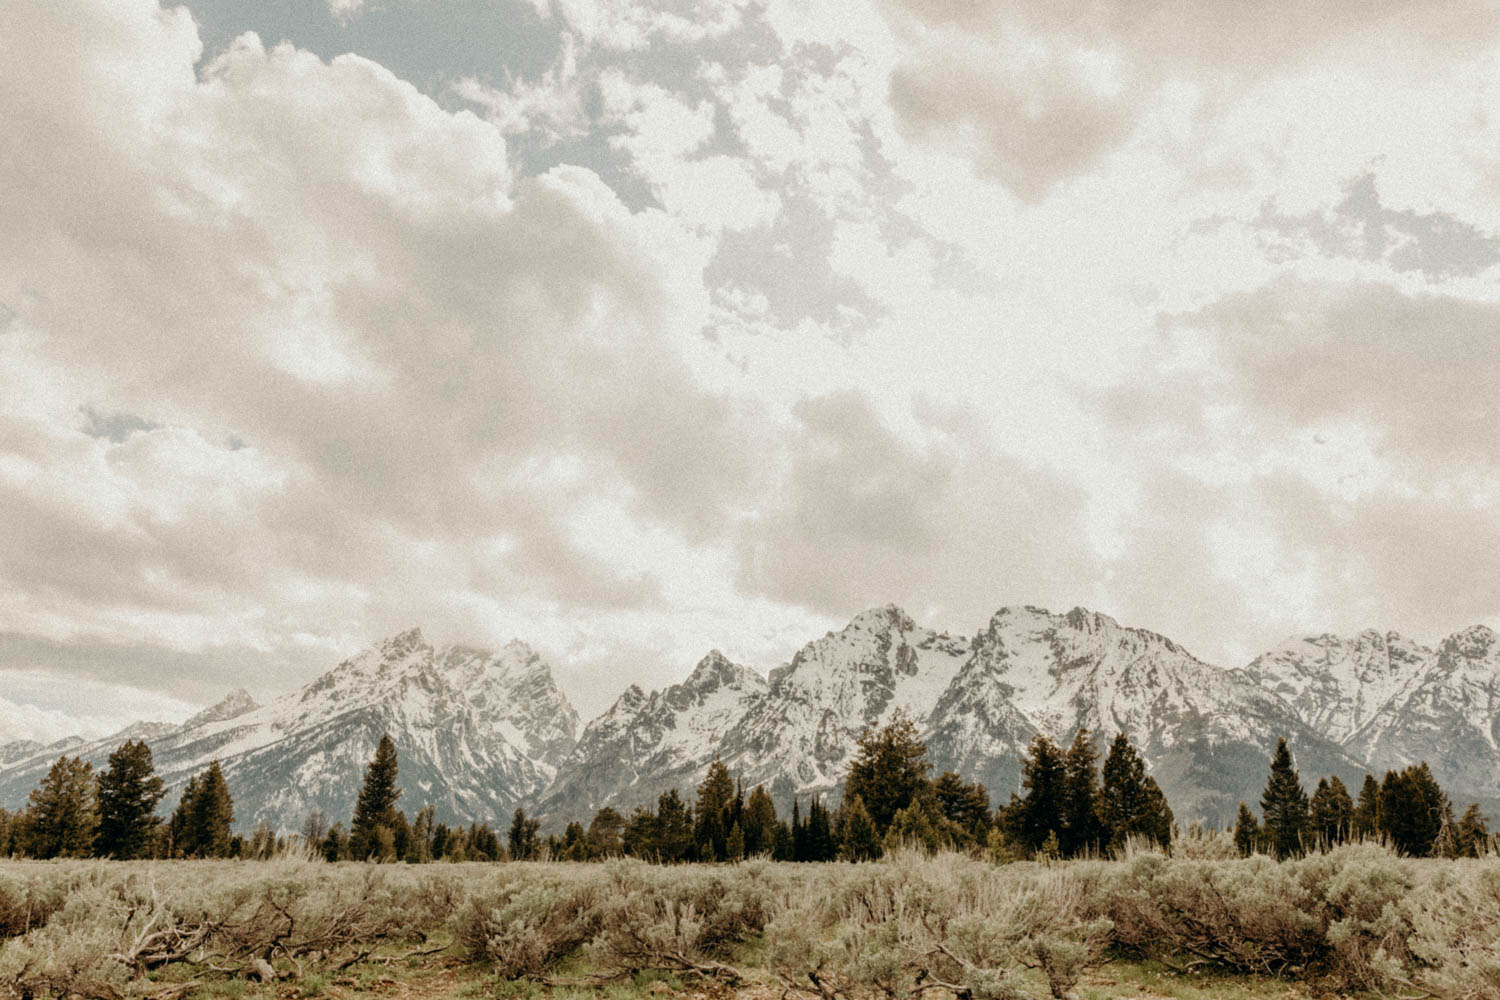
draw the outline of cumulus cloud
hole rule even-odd
[[[1076,2],[973,5],[942,0],[890,0],[882,5],[905,48],[890,77],[891,102],[900,122],[915,138],[938,140],[972,157],[978,169],[1029,202],[1043,199],[1058,182],[1088,171],[1125,142],[1160,98],[1159,89],[1168,82],[1184,82],[1216,104],[1230,88],[1240,90],[1272,74],[1301,68],[1311,61],[1378,66],[1432,53],[1477,53],[1500,27],[1500,18],[1490,4],[1382,3],[1354,8],[1337,0],[1282,6],[1166,0],[1125,5]]]
[[[248,35],[195,74],[198,41],[186,13],[143,3],[44,7],[2,26],[4,107],[45,142],[26,143],[0,198],[14,238],[34,248],[0,273],[0,296],[16,316],[3,344],[7,383],[3,582],[24,608],[9,623],[44,635],[159,640],[198,650],[231,642],[274,650],[299,631],[320,632],[337,646],[426,617],[483,634],[506,626],[478,618],[470,593],[519,593],[573,610],[651,606],[658,591],[648,568],[621,575],[573,543],[565,517],[581,496],[606,488],[642,517],[691,536],[714,529],[744,492],[753,457],[728,400],[698,388],[677,344],[696,333],[702,249],[660,212],[633,216],[592,173],[572,167],[516,182],[500,131],[466,112],[449,113],[375,64],[351,55],[327,63],[287,45],[268,50]],[[77,414],[152,414],[151,420],[96,416],[80,430]]]
[[[747,590],[837,615],[845,610],[892,601],[965,629],[1004,603],[1028,600],[1071,606],[1093,596],[1096,561],[1079,531],[1084,499],[1069,481],[1045,470],[1031,468],[988,447],[980,431],[966,415],[918,405],[930,441],[915,443],[890,428],[862,394],[850,391],[805,400],[795,407],[796,438],[776,494],[739,538],[740,577]]]
[[[1499,613],[1486,516],[1496,497],[1494,303],[1494,11],[1489,5],[1312,3],[1285,10],[1212,3],[978,5],[891,0],[830,10],[798,2],[570,0],[475,13],[439,3],[346,6],[342,24],[291,17],[260,36],[228,30],[244,12],[205,8],[207,53],[190,11],[141,0],[0,4],[0,111],[19,137],[0,166],[0,215],[18,252],[0,263],[0,670],[112,682],[153,697],[208,701],[232,684],[287,688],[379,636],[418,623],[436,638],[495,643],[519,634],[551,654],[587,714],[629,684],[675,681],[711,645],[762,668],[866,606],[894,600],[934,623],[967,631],[1003,603],[1090,604],[1232,664],[1296,627],[1406,627],[1424,638]],[[27,695],[32,708],[100,720],[89,704],[48,705]],[[487,39],[525,39],[523,57]]]

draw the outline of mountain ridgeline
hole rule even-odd
[[[1235,670],[1206,664],[1169,639],[1081,608],[1060,615],[1030,607],[1004,607],[969,639],[924,628],[894,605],[863,612],[842,629],[814,640],[766,677],[713,651],[680,683],[650,693],[632,685],[602,715],[583,726],[544,661],[526,644],[514,640],[496,653],[460,646],[434,647],[415,629],[383,641],[335,667],[302,689],[261,706],[241,690],[179,726],[141,723],[105,740],[0,745],[0,806],[19,807],[61,753],[100,765],[124,739],[148,741],[172,805],[189,777],[217,759],[235,796],[237,825],[295,829],[306,814],[348,815],[358,794],[362,768],[383,734],[389,733],[400,755],[403,804],[428,805],[443,823],[495,821],[522,807],[550,829],[610,806],[624,813],[675,787],[695,787],[717,758],[749,788],[763,784],[781,811],[811,794],[836,804],[860,733],[901,713],[915,723],[934,767],[982,782],[999,801],[1019,787],[1021,759],[1038,733],[1065,747],[1081,727],[1092,732],[1101,752],[1118,732],[1135,744],[1178,818],[1231,824],[1241,801],[1255,801],[1265,780],[1264,763],[1284,737],[1302,773],[1336,776],[1356,788],[1364,775],[1426,762],[1443,786],[1490,809],[1500,802],[1500,636],[1481,625],[1459,632],[1432,649],[1392,633],[1299,637]]]

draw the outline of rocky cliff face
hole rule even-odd
[[[674,786],[690,798],[711,761],[721,757],[748,787],[764,782],[783,806],[795,795],[837,793],[860,732],[902,712],[918,726],[934,765],[984,782],[999,801],[1019,786],[1019,758],[1036,733],[1065,744],[1086,727],[1102,747],[1120,731],[1135,741],[1179,816],[1228,821],[1240,801],[1257,800],[1277,737],[1288,737],[1309,786],[1318,775],[1338,774],[1354,788],[1364,773],[1426,760],[1456,799],[1500,803],[1500,637],[1485,627],[1466,628],[1431,650],[1393,633],[1296,637],[1235,671],[1208,665],[1169,639],[1079,607],[1062,615],[1031,607],[1002,608],[970,638],[959,638],[923,627],[896,606],[862,612],[842,629],[810,642],[767,677],[711,651],[682,682],[650,693],[633,686],[584,729],[541,658],[521,641],[492,652],[459,646],[435,649],[415,630],[395,636],[340,664],[303,689],[262,707],[241,690],[180,726],[141,724],[103,741],[0,745],[0,803],[18,807],[60,753],[79,754],[99,766],[125,738],[146,738],[173,791],[212,759],[223,762],[243,828],[263,818],[290,830],[314,807],[337,819],[350,814],[365,765],[383,731],[397,740],[406,809],[432,802],[447,821],[503,820],[520,805],[556,826],[610,804],[624,812]]]

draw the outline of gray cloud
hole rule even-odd
[[[920,402],[915,411],[935,440],[925,447],[911,444],[885,426],[866,398],[853,391],[805,400],[794,409],[798,425],[787,470],[776,493],[742,533],[738,543],[741,585],[748,591],[836,615],[891,600],[966,628],[1008,601],[1080,603],[1091,595],[1096,562],[1078,530],[1084,501],[1073,485],[1055,474],[1028,466],[988,448],[969,415]]]
[[[1374,172],[1367,172],[1346,185],[1344,198],[1327,210],[1292,216],[1279,211],[1272,201],[1264,205],[1253,225],[1262,235],[1267,251],[1277,260],[1292,259],[1310,252],[1365,261],[1385,261],[1397,272],[1419,272],[1430,281],[1477,274],[1500,262],[1500,239],[1447,213],[1387,208],[1380,200]]]
[[[1436,293],[1408,294],[1378,283],[1319,284],[1285,277],[1255,291],[1232,295],[1196,313],[1168,320],[1168,326],[1210,335],[1227,367],[1212,390],[1221,398],[1240,399],[1260,421],[1276,421],[1282,430],[1341,420],[1358,420],[1370,428],[1412,468],[1434,467],[1450,474],[1465,471],[1472,462],[1500,463],[1500,440],[1492,433],[1500,414],[1493,387],[1500,383],[1500,308]]]

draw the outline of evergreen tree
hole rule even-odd
[[[508,836],[509,857],[513,861],[535,860],[538,852],[538,835],[540,827],[540,820],[528,818],[524,810],[518,807],[514,813]]]
[[[1049,834],[1054,832],[1063,824],[1066,784],[1066,763],[1064,753],[1046,736],[1037,735],[1033,740],[1021,765],[1022,786],[1026,791],[1026,796],[1019,801],[1018,810],[1009,817],[1013,831],[1020,843],[1030,851],[1039,850]]]
[[[325,860],[331,863],[346,859],[348,855],[348,848],[347,839],[341,823],[334,823],[326,832],[321,842],[321,852]]]
[[[1471,803],[1463,815],[1457,826],[1457,856],[1473,858],[1482,857],[1488,853],[1489,845],[1489,832],[1488,819],[1481,812],[1478,803]]]
[[[1233,836],[1236,848],[1242,857],[1248,857],[1255,852],[1260,836],[1259,822],[1246,804],[1242,801],[1239,806]]]
[[[1270,773],[1261,798],[1262,815],[1268,846],[1276,858],[1283,859],[1300,853],[1309,821],[1308,797],[1301,784],[1285,739],[1281,737],[1271,760]]]
[[[807,829],[800,817],[800,803],[794,797],[791,830],[793,846],[793,853],[792,860],[799,862],[804,862],[809,860],[807,848]]]
[[[859,796],[844,801],[839,813],[838,836],[841,858],[857,862],[877,859],[881,853],[880,839],[873,821]]]
[[[784,821],[778,821],[771,851],[773,860],[786,862],[795,860],[793,835],[790,826]]]
[[[633,811],[622,832],[622,847],[625,854],[633,857],[656,859],[657,818],[655,812],[642,805],[637,805]]]
[[[1371,774],[1366,774],[1351,819],[1351,839],[1360,840],[1376,836],[1379,831],[1378,821],[1379,811],[1380,783]]]
[[[740,825],[737,821],[732,827],[727,840],[727,860],[735,862],[743,860],[745,856],[745,837]]]
[[[395,804],[401,793],[397,787],[398,765],[396,746],[387,733],[383,734],[373,756],[366,769],[363,784],[358,796],[350,830],[350,854],[356,859],[363,860],[377,855],[384,845],[377,842],[377,828],[384,827],[392,834],[390,850],[394,852],[394,831],[397,823]]]
[[[166,792],[162,780],[155,772],[150,747],[143,741],[127,741],[109,755],[107,768],[98,778],[99,825],[94,851],[102,856],[124,859],[142,858],[151,855],[158,821],[154,811]]]
[[[735,822],[735,786],[727,767],[722,760],[715,758],[698,790],[694,813],[694,838],[698,859],[705,861],[723,861],[727,854],[727,838],[730,826]]]
[[[1320,780],[1310,802],[1310,828],[1324,846],[1332,847],[1347,841],[1352,833],[1354,804],[1343,782],[1336,776]]]
[[[1140,820],[1139,827],[1140,832],[1163,848],[1169,847],[1172,841],[1174,817],[1164,794],[1153,777],[1147,776],[1145,780],[1145,791],[1146,813]]]
[[[1060,844],[1064,856],[1073,857],[1102,848],[1103,832],[1097,811],[1098,791],[1097,756],[1089,730],[1080,728],[1065,757],[1064,766]]]
[[[807,860],[817,862],[834,860],[837,856],[837,845],[835,841],[827,808],[823,806],[818,798],[814,797],[810,802],[806,833],[807,849]]]
[[[173,855],[181,857],[231,857],[233,850],[233,803],[218,761],[214,760],[204,771],[190,779],[168,825]]]
[[[770,795],[763,786],[757,785],[753,790],[745,807],[744,829],[747,855],[752,857],[772,853],[778,824],[775,806]]]
[[[626,822],[619,812],[607,806],[599,810],[591,822],[585,835],[590,859],[615,857],[624,853],[624,833]]]
[[[927,799],[917,799],[896,814],[883,839],[883,846],[886,851],[893,851],[905,848],[918,848],[931,854],[952,846],[951,839],[942,819]]]
[[[944,819],[961,833],[958,846],[964,847],[984,844],[990,823],[989,798],[986,787],[978,782],[966,783],[954,772],[949,771],[940,775],[932,784],[932,792],[938,808]]]
[[[692,818],[675,787],[659,796],[656,813],[655,854],[662,863],[671,863],[687,860],[694,847]]]
[[[1118,733],[1102,766],[1102,780],[1096,803],[1096,814],[1101,826],[1101,841],[1118,850],[1130,837],[1148,837],[1165,846],[1170,842],[1171,812],[1154,780],[1145,774],[1145,764],[1138,752],[1123,733]]]
[[[1381,788],[1378,812],[1379,829],[1400,853],[1414,857],[1425,857],[1431,854],[1436,840],[1446,821],[1451,821],[1451,809],[1447,798],[1435,780],[1427,764],[1411,766],[1399,773],[1388,772]]]
[[[870,726],[859,736],[855,753],[850,763],[846,779],[844,796],[860,796],[878,830],[883,834],[898,811],[908,806],[926,785],[930,765],[926,759],[926,748],[918,737],[916,726],[899,708],[885,728]]]
[[[96,783],[92,767],[80,758],[61,756],[51,767],[36,789],[30,793],[27,810],[25,854],[41,859],[64,857],[85,857],[92,853],[99,823]]]
[[[418,864],[427,863],[433,860],[432,844],[435,810],[432,805],[428,804],[416,814],[416,818],[412,824],[402,856],[408,864]]]

